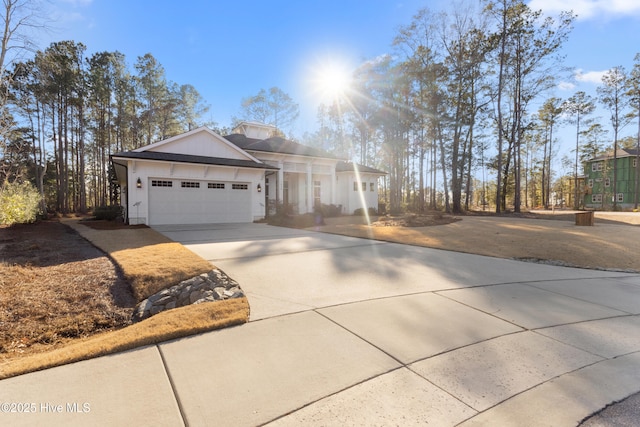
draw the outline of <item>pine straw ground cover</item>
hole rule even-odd
[[[596,213],[595,226],[575,226],[573,214],[553,214],[549,212],[544,214],[466,215],[452,217],[448,215],[429,215],[425,218],[386,217],[374,218],[369,226],[362,218],[346,217],[326,219],[326,226],[312,227],[317,231],[473,254],[566,266],[633,272],[640,272],[640,261],[637,255],[640,251],[640,213],[628,213],[626,217]]]
[[[63,364],[246,322],[249,315],[248,301],[243,298],[189,306],[161,313],[131,326],[130,321],[135,304],[153,293],[213,268],[210,264],[180,245],[169,240],[148,228],[123,228],[110,226],[99,231],[78,225],[99,250],[69,227],[57,221],[43,221],[39,223],[0,228],[0,379]]]

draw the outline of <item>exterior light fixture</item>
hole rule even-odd
[[[138,177],[136,183],[136,187],[140,189],[141,187],[142,189],[142,182],[140,178],[141,177]]]
[[[260,183],[258,183],[257,186],[257,191],[260,193],[262,191],[262,187]]]

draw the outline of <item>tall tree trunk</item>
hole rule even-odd
[[[514,148],[513,138],[509,138],[508,142],[508,146],[506,151],[507,155],[506,162],[504,162],[504,167],[502,179],[502,184],[500,198],[501,209],[506,212],[508,189],[509,172],[510,170],[511,160]]]
[[[497,122],[498,140],[497,175],[496,184],[496,213],[501,213],[501,204],[502,194],[501,183],[503,144],[503,134],[502,99],[502,95],[504,83],[504,76],[506,45],[507,11],[506,0],[503,4],[500,40],[499,67],[498,80],[497,102],[498,124]]]
[[[543,154],[543,159],[541,179],[541,192],[542,202],[544,209],[548,209],[548,202],[546,194],[546,177],[547,151],[547,147],[548,143],[547,138],[548,135],[545,129],[545,138]]]
[[[440,149],[440,155],[443,178],[444,196],[445,210],[447,213],[451,213],[451,208],[449,199],[449,195],[448,180],[446,170],[446,155],[444,145],[443,136],[440,128],[438,126],[438,141]]]
[[[636,164],[634,172],[635,174],[634,197],[634,209],[638,209],[639,198],[639,194],[640,172],[639,174],[640,168],[640,105],[637,106],[638,112],[638,129],[636,150],[636,156],[635,158]]]
[[[471,172],[472,168],[472,162],[473,158],[472,154],[473,146],[473,134],[474,126],[473,124],[474,120],[472,120],[471,125],[469,130],[468,139],[469,140],[467,150],[468,152],[467,159],[466,184],[465,210],[469,211],[471,201],[471,197],[472,191],[474,191],[472,183],[472,176]]]
[[[431,177],[430,204],[430,208],[434,210],[437,209],[437,197],[436,193],[437,183],[437,138],[434,134],[434,139],[431,145]]]
[[[553,143],[553,124],[551,124],[549,132],[549,147],[548,154],[547,171],[546,194],[547,199],[546,202],[547,209],[549,208],[551,197],[550,199],[551,193],[551,164]]]
[[[425,147],[424,132],[424,127],[422,127],[420,140],[419,151],[419,201],[418,208],[419,212],[425,212],[425,195],[424,190],[425,186],[424,175],[424,168],[426,151]]]

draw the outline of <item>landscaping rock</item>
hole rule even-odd
[[[152,295],[138,304],[135,309],[132,318],[133,322],[137,322],[145,319],[165,310],[184,306],[192,304],[197,304],[209,301],[213,301],[244,297],[244,293],[237,282],[236,282],[219,269],[214,270],[186,280],[176,285]]]

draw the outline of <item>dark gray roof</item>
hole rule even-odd
[[[315,157],[336,159],[336,156],[322,150],[310,147],[279,137],[273,137],[263,140],[259,139],[249,138],[242,134],[233,134],[223,137],[240,148],[244,150],[297,155],[311,157]]]
[[[113,154],[111,158],[120,158],[163,161],[182,163],[200,164],[222,166],[267,169],[272,169],[277,170],[278,168],[262,163],[257,162],[250,160],[220,158],[204,156],[190,155],[148,151],[142,152],[135,152],[130,151]]]
[[[388,173],[371,167],[356,164],[352,162],[341,161],[336,164],[336,172],[354,172],[356,165],[359,173],[369,173],[385,175]]]

